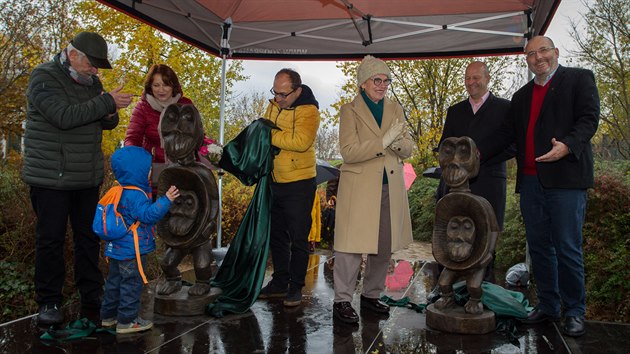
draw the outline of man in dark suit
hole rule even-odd
[[[516,140],[518,170],[516,191],[520,193],[520,204],[532,260],[533,274],[536,280],[538,305],[523,322],[528,324],[559,320],[562,304],[565,320],[563,331],[568,336],[580,336],[584,334],[585,294],[582,248],[582,232],[586,203],[586,190],[594,185],[593,158],[590,141],[597,129],[600,110],[599,97],[593,73],[588,70],[558,66],[559,51],[550,38],[538,36],[531,39],[525,47],[526,58],[529,69],[535,74],[535,78],[514,94],[507,120],[498,133],[490,139],[484,139],[478,147],[483,158],[491,156]]]
[[[467,136],[473,139],[476,143],[487,137],[492,137],[503,122],[510,106],[510,101],[495,96],[489,91],[488,87],[490,76],[487,66],[482,62],[476,61],[468,65],[465,72],[465,87],[470,97],[448,108],[440,143],[448,137],[456,137]],[[506,161],[514,156],[514,148],[509,148],[481,165],[477,177],[470,180],[470,188],[472,193],[482,197],[489,201],[495,213],[499,227],[503,228],[506,197]],[[494,258],[487,267],[484,280],[490,282],[495,283],[493,264],[494,266]],[[441,179],[438,194],[439,198],[446,193],[446,186]]]

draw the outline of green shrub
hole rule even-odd
[[[611,163],[607,162],[598,163],[594,189],[589,190],[587,208],[584,229],[584,251],[585,271],[588,304],[587,309],[589,317],[612,321],[630,322],[630,268],[627,264],[630,260],[630,165],[628,161]]]
[[[37,306],[33,298],[34,290],[33,278],[34,274],[32,266],[22,263],[0,261],[0,301],[3,305],[0,311],[0,322],[2,322],[21,317],[32,312]]]
[[[504,229],[498,239],[496,247],[496,254],[495,267],[498,269],[506,270],[513,265],[525,261],[526,240],[524,224],[520,211],[519,200],[519,194],[514,193],[515,180],[508,180],[507,190],[506,207],[504,219]]]
[[[231,175],[225,174],[223,178],[222,213],[222,246],[229,244],[235,235],[246,211],[254,191],[254,186],[244,186],[238,179]]]
[[[408,192],[408,198],[410,210],[413,236],[414,240],[421,241],[430,242],[432,238],[432,231],[433,227],[436,203],[435,194],[439,181],[438,179],[418,176]]]

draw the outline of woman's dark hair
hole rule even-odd
[[[152,88],[153,79],[156,74],[160,74],[165,85],[171,86],[173,90],[173,97],[177,95],[182,93],[182,89],[176,74],[170,67],[164,64],[154,64],[150,68],[145,80],[144,85],[145,94],[146,93],[153,95]]]

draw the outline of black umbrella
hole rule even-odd
[[[340,173],[340,170],[329,163],[323,160],[317,159],[316,162],[316,184],[320,184],[339,177]]]

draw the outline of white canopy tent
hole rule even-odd
[[[514,54],[522,53],[527,39],[545,32],[561,0],[282,0],[96,0],[223,59],[219,142],[223,143],[226,59],[325,60],[357,60],[368,54],[385,59],[410,59]],[[219,176],[219,197],[222,197],[221,180]],[[219,227],[217,240],[220,247],[221,231]]]

